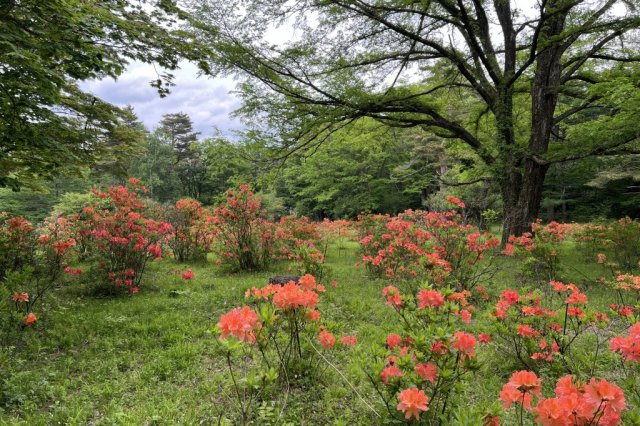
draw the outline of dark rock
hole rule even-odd
[[[273,284],[284,285],[291,281],[292,281],[297,284],[298,283],[300,278],[299,276],[289,275],[281,275],[283,276],[278,276],[270,277],[269,280],[269,284]]]

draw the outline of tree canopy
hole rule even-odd
[[[7,0],[0,5],[0,105],[0,186],[9,186],[16,189],[42,177],[51,178],[62,168],[79,167],[90,163],[99,157],[106,141],[122,121],[127,121],[128,113],[78,89],[77,81],[119,76],[131,60],[154,63],[168,72],[159,75],[152,83],[162,95],[167,94],[172,78],[170,71],[177,67],[179,58],[195,58],[192,38],[188,32],[177,28],[181,13],[171,0],[130,2],[117,0],[83,1],[79,0]]]
[[[526,8],[508,0],[437,0],[416,2],[400,0],[239,1],[207,1],[194,3],[192,22],[201,42],[215,51],[209,62],[217,71],[239,73],[248,78],[241,90],[244,101],[243,114],[259,118],[265,137],[277,135],[287,149],[296,149],[322,144],[330,133],[366,115],[393,127],[420,127],[443,138],[455,139],[463,142],[499,185],[504,205],[505,235],[522,233],[538,215],[545,176],[551,165],[585,157],[634,151],[639,132],[640,104],[636,102],[639,81],[637,64],[640,58],[637,40],[640,17],[637,1],[611,0],[546,0]],[[272,43],[268,38],[280,26],[295,33],[283,43]],[[467,100],[465,108],[449,103],[451,92],[463,93]],[[632,94],[632,99],[619,97],[623,87]]]

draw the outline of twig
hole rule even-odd
[[[311,340],[307,337],[308,342],[311,346],[325,362],[335,370],[349,386],[353,391],[366,406],[374,413],[379,417],[381,416],[361,395],[353,385],[340,370],[325,357],[316,347]]]

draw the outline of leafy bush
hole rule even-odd
[[[360,241],[362,252],[362,260],[368,269],[377,276],[410,282],[419,282],[427,279],[440,286],[448,284],[460,290],[472,289],[481,282],[490,279],[496,271],[493,263],[495,259],[495,251],[499,245],[498,239],[488,233],[482,233],[472,226],[464,224],[462,216],[455,210],[444,212],[429,212],[408,210],[395,217],[376,215],[359,217]],[[450,202],[459,207],[465,205],[460,201],[450,196]]]
[[[112,291],[124,288],[131,293],[138,293],[148,260],[162,258],[162,244],[167,235],[173,230],[171,224],[150,218],[153,213],[142,196],[146,189],[135,178],[131,178],[128,186],[116,186],[108,188],[105,192],[96,189],[92,191],[101,202],[85,207],[80,215],[76,216],[74,221],[78,234],[82,236],[87,252],[86,259],[91,265],[91,280],[96,284],[101,285]]]
[[[237,190],[227,190],[227,199],[217,207],[208,221],[216,241],[212,249],[218,256],[219,261],[240,270],[259,270],[267,268],[274,261],[275,233],[275,225],[264,218],[259,198],[251,191],[248,185],[240,185]]]
[[[178,262],[197,261],[201,261],[206,260],[207,255],[210,250],[212,242],[212,235],[208,230],[206,225],[207,213],[198,201],[191,199],[181,199],[176,202],[174,207],[167,209],[167,213],[168,222],[172,224],[173,228],[173,232],[167,237],[167,243],[171,249],[174,257]]]

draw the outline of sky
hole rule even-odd
[[[173,72],[175,86],[171,88],[171,92],[166,98],[160,98],[156,90],[150,86],[150,81],[158,78],[153,65],[133,62],[117,80],[107,79],[84,82],[81,87],[101,99],[118,106],[132,105],[139,118],[149,130],[153,130],[158,124],[164,114],[182,112],[188,114],[194,123],[194,129],[201,133],[200,137],[212,136],[214,127],[219,129],[226,136],[232,136],[234,130],[241,130],[243,126],[240,120],[231,118],[230,114],[240,106],[240,100],[230,92],[235,88],[236,82],[230,78],[216,78],[198,77],[197,68],[191,63],[183,62],[178,70]]]

